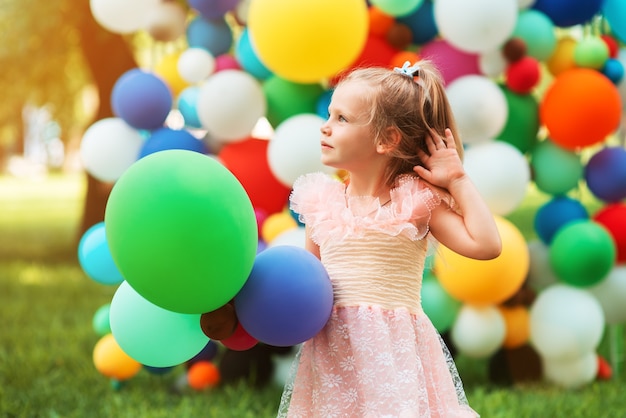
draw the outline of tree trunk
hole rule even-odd
[[[72,13],[80,13],[78,28],[80,32],[81,45],[85,60],[92,74],[93,82],[97,85],[99,98],[99,107],[94,121],[113,116],[110,97],[112,90],[117,80],[125,71],[138,67],[130,47],[121,35],[112,33],[100,26],[93,17],[90,10],[89,1],[72,2]],[[108,197],[112,188],[113,184],[102,182],[87,173],[87,186],[78,238],[79,239],[89,227],[104,220],[104,213]]]

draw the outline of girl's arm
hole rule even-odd
[[[444,205],[440,205],[432,211],[430,223],[430,231],[439,242],[454,251],[464,256],[477,259],[491,259],[496,257],[500,254],[502,246],[500,236],[493,215],[475,186],[465,171],[454,145],[454,139],[450,130],[446,128],[445,139],[433,133],[427,141],[428,148],[430,155],[421,150],[417,152],[425,166],[417,166],[413,169],[425,181],[448,191],[454,200],[455,211]]]

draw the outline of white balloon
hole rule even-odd
[[[175,2],[161,2],[151,9],[146,16],[146,30],[155,40],[165,42],[170,42],[174,41],[183,35],[186,29],[186,12],[180,4]]]
[[[121,118],[112,117],[99,120],[87,128],[82,138],[79,152],[85,170],[97,179],[106,182],[114,182],[136,161],[143,145],[144,141],[139,131],[126,124]]]
[[[454,114],[461,137],[465,144],[475,144],[489,141],[502,131],[508,118],[508,105],[505,95],[495,82],[487,77],[479,75],[465,75],[452,81],[446,89],[451,108]]]
[[[546,380],[565,388],[575,388],[580,387],[592,382],[596,378],[598,370],[598,358],[596,352],[588,352],[576,358],[570,359],[557,359],[553,358],[547,359],[543,359],[543,373]]]
[[[479,358],[485,358],[490,356],[496,352],[501,346],[504,341],[506,334],[506,324],[504,318],[499,310],[493,306],[485,306],[479,307],[465,304],[461,307],[453,325],[451,331],[451,338],[456,348],[462,353],[470,357]]]
[[[565,360],[578,358],[587,353],[596,350],[601,340],[604,331],[605,321],[601,305],[593,295],[587,290],[560,283],[555,284],[540,292],[530,308],[530,342],[540,355],[545,358]]]
[[[305,248],[306,235],[305,232],[305,227],[297,226],[299,227],[292,228],[282,232],[273,239],[268,243],[268,247],[273,247],[281,245],[285,245],[296,246],[301,248]]]
[[[617,324],[626,322],[626,265],[616,265],[609,273],[606,278],[588,289],[597,299],[602,307],[607,324]]]
[[[500,48],[497,49],[483,52],[484,53],[479,54],[478,61],[479,67],[482,74],[488,77],[496,78],[502,74],[503,74],[508,64]]]
[[[276,178],[287,187],[291,187],[299,176],[307,173],[321,171],[329,174],[334,173],[334,169],[321,164],[320,128],[326,120],[315,114],[297,114],[286,119],[277,126],[270,140],[267,152],[269,167]]]
[[[95,20],[103,27],[111,32],[122,34],[126,34],[135,32],[146,27],[148,22],[147,18],[152,9],[158,6],[161,0],[90,0],[90,6],[91,12]]]
[[[230,142],[244,139],[249,136],[260,118],[265,115],[267,105],[264,93],[260,84],[257,80],[244,71],[231,69],[217,72],[204,81],[201,85],[197,103],[197,112],[200,122],[212,137],[223,142]]]
[[[494,49],[505,43],[513,32],[517,21],[518,7],[517,0],[437,0],[434,4],[434,13],[435,21],[441,35],[451,44],[462,50],[469,52],[481,52]]]
[[[180,76],[186,81],[193,84],[201,81],[209,77],[214,72],[216,64],[215,59],[210,52],[203,48],[189,48],[180,54],[177,63],[177,69]]]
[[[549,247],[544,244],[540,239],[532,239],[528,243],[530,258],[529,266],[528,283],[535,291],[540,291],[555,283],[560,282],[550,264]]]
[[[492,142],[471,146],[465,152],[464,166],[467,173],[474,183],[493,214],[505,216],[518,208],[525,196],[530,182],[530,167],[525,157],[517,148],[510,144],[502,141],[492,141]]]

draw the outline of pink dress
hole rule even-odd
[[[302,175],[296,182],[291,197],[291,207],[310,228],[311,238],[320,248],[321,260],[328,272],[334,288],[334,307],[328,323],[316,336],[301,345],[281,400],[278,417],[303,418],[363,417],[367,418],[398,417],[442,418],[479,416],[468,405],[454,361],[439,334],[421,308],[420,291],[428,244],[427,235],[431,209],[442,202],[440,196],[414,176],[406,175],[400,178],[397,187],[391,191],[391,202],[382,205],[376,197],[346,197],[344,184],[322,173]]]

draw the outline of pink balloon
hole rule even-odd
[[[233,55],[229,54],[223,54],[215,57],[215,72],[224,70],[233,69],[240,70],[241,67],[236,59]]]
[[[419,53],[422,58],[430,60],[437,66],[443,77],[445,84],[449,84],[454,80],[462,76],[480,74],[479,55],[462,51],[453,46],[443,39],[438,39],[425,44],[422,48]]]

